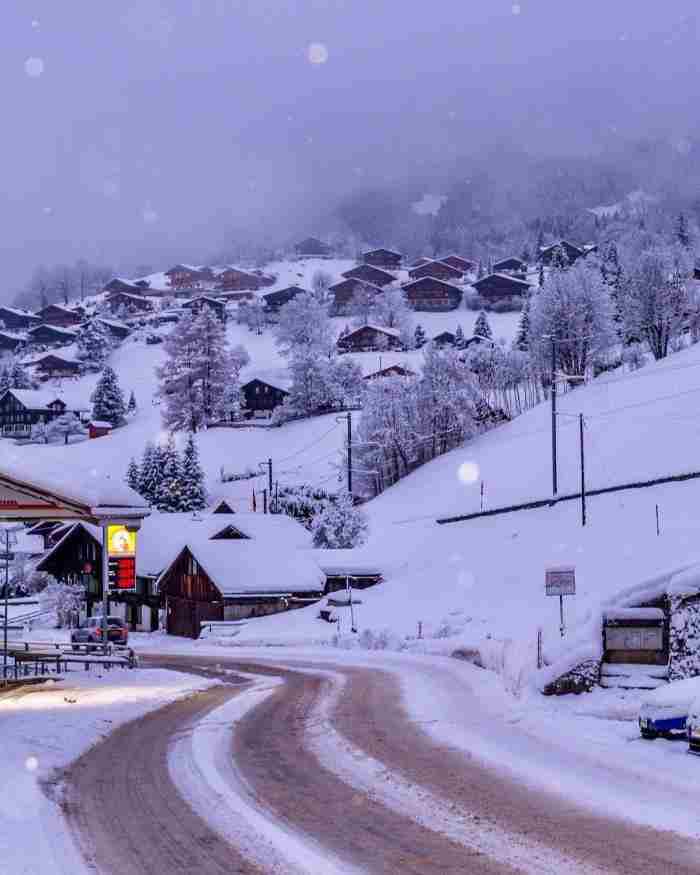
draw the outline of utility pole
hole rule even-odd
[[[556,341],[554,335],[551,335],[551,383],[550,387],[551,407],[552,452],[552,482],[553,496],[556,498],[558,491],[557,462],[557,421],[556,402],[557,398],[556,375]]]
[[[583,413],[579,414],[580,448],[581,487],[581,504],[582,526],[586,527],[586,497],[585,474],[584,434],[584,418]]]
[[[351,413],[349,410],[347,413],[347,468],[348,490],[351,497],[353,493],[352,490],[352,426]]]
[[[267,467],[268,479],[268,486],[267,493],[270,500],[270,504],[272,504],[273,492],[273,463],[272,458],[268,458],[267,462],[262,462],[258,463],[260,468]]]
[[[268,494],[267,489],[262,489],[263,495],[263,513],[266,514],[268,513]]]

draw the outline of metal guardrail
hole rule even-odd
[[[0,646],[0,654],[5,654],[12,659],[12,665],[3,666],[0,684],[12,677],[15,681],[25,677],[36,676],[47,674],[47,666],[54,666],[56,674],[68,671],[69,664],[82,664],[87,672],[93,666],[101,666],[109,670],[113,667],[134,668],[138,665],[138,659],[132,648],[124,645],[105,644],[77,644],[60,642],[33,641],[35,642],[9,642],[6,650]]]

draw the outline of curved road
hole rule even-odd
[[[220,678],[221,685],[164,708],[118,730],[83,756],[67,773],[66,813],[86,859],[99,873],[256,873],[266,871],[264,865],[245,859],[233,845],[210,829],[179,795],[168,773],[167,754],[171,739],[193,728],[197,721],[245,688],[231,670],[282,678],[284,682],[235,724],[232,755],[257,804],[285,828],[308,837],[338,859],[367,873],[431,875],[435,873],[505,873],[523,870],[490,858],[467,841],[458,842],[381,803],[381,796],[357,791],[319,761],[309,742],[310,733],[318,732],[318,706],[331,687],[319,664],[279,668],[234,658],[162,657],[142,660],[145,665],[171,668]],[[406,717],[397,680],[389,672],[335,665],[329,657],[328,668],[345,676],[345,687],[329,718],[333,727],[355,747],[407,781],[426,790],[481,829],[506,832],[513,842],[534,842],[567,859],[562,872],[608,872],[623,875],[682,875],[700,872],[700,853],[695,842],[678,836],[595,815],[550,793],[536,791],[493,771],[463,753],[438,744]]]

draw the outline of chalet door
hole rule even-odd
[[[196,603],[189,600],[169,597],[167,601],[166,616],[166,629],[168,634],[183,637],[189,637],[194,638],[198,637],[198,630],[195,635],[195,613]]]

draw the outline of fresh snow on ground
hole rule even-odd
[[[35,875],[39,872],[78,874],[91,871],[67,835],[56,799],[48,799],[40,783],[51,779],[54,770],[65,767],[119,725],[193,692],[211,686],[210,681],[176,672],[161,670],[114,670],[100,674],[93,668],[92,672],[72,672],[58,682],[50,682],[20,691],[0,693],[0,722],[3,740],[2,792],[0,796],[0,870],[17,875]],[[51,794],[61,794],[58,786]]]

